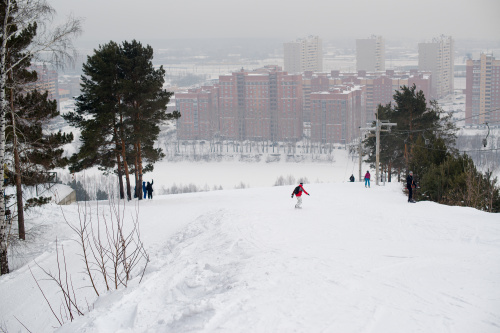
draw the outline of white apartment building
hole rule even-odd
[[[433,39],[432,42],[418,43],[418,50],[419,54],[418,69],[421,71],[430,71],[432,74],[432,97],[438,99],[454,93],[454,42],[451,36],[445,36],[443,35]]]
[[[379,71],[385,71],[385,43],[384,39],[380,36],[373,35],[367,39],[356,39],[356,64],[357,70],[364,70],[372,72]]]
[[[308,36],[310,37],[298,39],[295,41],[284,43],[284,71],[291,73],[302,73],[306,71],[321,72],[323,69],[323,59],[322,40],[317,36]]]

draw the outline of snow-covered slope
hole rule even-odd
[[[76,289],[82,304],[89,303],[90,311],[60,329],[29,272],[29,265],[57,312],[61,297],[53,283],[44,280],[39,268],[26,258],[27,263],[6,276],[0,277],[0,319],[9,332],[25,332],[19,321],[33,332],[360,332],[498,332],[500,327],[500,219],[498,214],[490,214],[467,208],[443,206],[428,202],[408,204],[399,184],[366,188],[360,183],[304,184],[311,196],[305,196],[302,210],[294,209],[295,199],[289,198],[294,186],[219,191],[155,197],[153,201],[143,201],[138,208],[142,235],[151,259],[141,284],[137,276],[127,289],[106,293],[96,300],[91,289]],[[81,273],[83,265],[77,255],[78,249],[58,207],[50,206],[39,212],[43,226],[30,254],[42,267],[55,271],[55,236],[64,247],[68,265],[75,288],[89,285],[88,279]],[[62,207],[68,220],[78,222],[77,205]],[[134,214],[137,205],[128,203],[126,215]],[[107,212],[107,204],[99,204]]]

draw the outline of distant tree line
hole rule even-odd
[[[399,181],[411,170],[414,174],[419,186],[416,192],[417,199],[423,199],[445,204],[471,207],[490,212],[500,212],[500,195],[497,180],[489,170],[484,174],[478,171],[471,158],[465,153],[461,154],[455,147],[456,133],[457,129],[451,119],[451,114],[444,112],[435,101],[431,101],[428,108],[423,91],[417,91],[415,85],[411,87],[402,86],[400,91],[396,91],[394,97],[395,104],[379,105],[378,110],[378,118],[381,122],[386,120],[398,125],[390,132],[382,132],[380,140],[380,161],[383,170],[387,172],[390,182],[392,175],[397,175]],[[369,154],[366,160],[375,168],[376,148],[375,137],[368,137],[364,142],[369,149]]]
[[[180,112],[166,113],[167,105],[173,93],[163,89],[165,71],[162,66],[157,69],[152,65],[153,49],[134,40],[130,42],[125,41],[120,45],[112,41],[99,47],[83,66],[82,86],[82,94],[76,99],[76,110],[63,116],[70,124],[81,130],[81,145],[79,151],[71,157],[70,171],[76,172],[96,166],[107,173],[111,172],[118,175],[120,198],[132,199],[131,177],[135,180],[135,196],[142,199],[142,175],[153,170],[153,164],[165,156],[160,148],[155,148],[154,144],[158,137],[161,124],[168,120],[180,118]],[[125,185],[122,183],[125,176]]]
[[[88,190],[86,190],[83,183],[79,181],[75,180],[73,180],[66,185],[70,186],[74,191],[75,189],[76,198],[76,202],[80,201],[101,200],[108,200],[109,196],[107,192],[103,190],[99,189],[94,193],[89,194]]]

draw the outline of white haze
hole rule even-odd
[[[381,35],[388,39],[407,39],[426,40],[442,34],[450,35],[458,39],[482,39],[498,41],[500,0],[431,0],[409,1],[387,0],[376,1],[368,0],[337,1],[317,0],[305,1],[291,0],[287,1],[269,0],[240,1],[230,0],[197,1],[191,0],[176,1],[148,0],[138,2],[134,0],[107,1],[91,0],[48,0],[56,10],[60,19],[70,14],[85,19],[82,39],[107,41],[111,40],[193,38],[261,38],[265,37],[291,39],[307,34],[318,35],[325,39],[342,39],[365,38],[373,34]]]

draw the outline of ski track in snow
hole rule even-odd
[[[151,259],[142,283],[136,277],[127,289],[107,293],[97,300],[92,311],[56,331],[61,332],[340,332],[402,332],[436,332],[498,332],[500,325],[500,227],[497,214],[488,214],[468,208],[448,207],[426,202],[408,205],[398,183],[366,189],[359,183],[335,183],[331,184],[305,184],[306,189],[312,196],[305,196],[302,210],[294,210],[295,199],[290,199],[292,186],[161,196],[140,204],[141,231]],[[10,285],[14,289],[14,279],[23,278],[32,290],[24,296],[42,302],[25,266],[0,281],[0,295],[5,296]],[[37,332],[53,332],[54,320],[45,314]],[[54,248],[49,248],[36,259],[42,265],[49,265]],[[77,251],[62,225],[59,231],[66,237],[62,240],[69,253]],[[71,219],[77,218],[73,207],[68,207]],[[73,272],[82,271],[76,263]],[[3,313],[16,313],[1,307]],[[11,318],[8,325],[16,325]],[[43,303],[35,309],[44,309]]]

